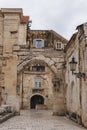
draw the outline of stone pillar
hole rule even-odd
[[[19,99],[16,93],[17,81],[17,64],[18,60],[16,55],[12,56],[14,57],[9,57],[8,61],[7,59],[7,64],[5,68],[4,67],[5,79],[5,93],[7,93],[7,99],[6,104],[11,105],[12,105],[17,112],[19,112],[20,109],[19,104]]]
[[[6,59],[6,65],[7,66],[3,67],[4,78],[5,76],[4,81],[5,93],[7,94],[6,103],[8,105],[12,105],[17,113],[20,109],[19,104],[19,99],[16,93],[17,81],[17,68],[18,60],[17,53],[15,52],[19,51],[16,49],[19,49],[18,43],[19,41],[19,32],[20,20],[23,14],[22,13],[22,9],[7,9],[3,8],[5,9],[1,9],[1,11],[4,17],[3,16],[3,29],[4,27],[3,36],[3,55]],[[1,19],[2,20],[0,16],[0,22],[1,24]],[[0,27],[0,31],[2,28]],[[0,25],[1,27],[2,25]],[[1,38],[0,40],[1,42]]]
[[[58,116],[56,115],[61,116],[65,115],[65,110],[64,103],[64,99],[62,87],[61,82],[60,84],[61,80],[59,78],[55,78],[53,82],[53,90],[54,98],[53,111],[53,115],[54,115]]]

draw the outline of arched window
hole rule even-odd
[[[37,88],[42,88],[42,78],[40,77],[35,77],[34,82],[34,87]]]

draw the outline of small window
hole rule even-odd
[[[61,49],[61,45],[63,45],[61,43],[57,43],[56,46],[57,49]]]
[[[34,41],[33,45],[34,44],[35,49],[36,48],[43,48],[44,46],[44,40],[42,39],[34,39],[33,43]]]
[[[35,82],[34,80],[35,84],[35,88],[41,88],[42,86],[42,79],[39,77],[35,77]]]

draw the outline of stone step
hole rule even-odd
[[[8,113],[5,115],[0,117],[0,123],[4,122],[5,121],[14,116],[15,116],[15,112],[11,112],[13,113]]]

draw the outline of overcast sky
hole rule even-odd
[[[0,0],[0,8],[23,8],[24,15],[29,15],[32,21],[32,25],[31,29],[50,29],[54,30],[61,35],[68,39],[70,39],[71,35],[76,31],[76,26],[77,26],[85,22],[87,22],[87,0]]]

